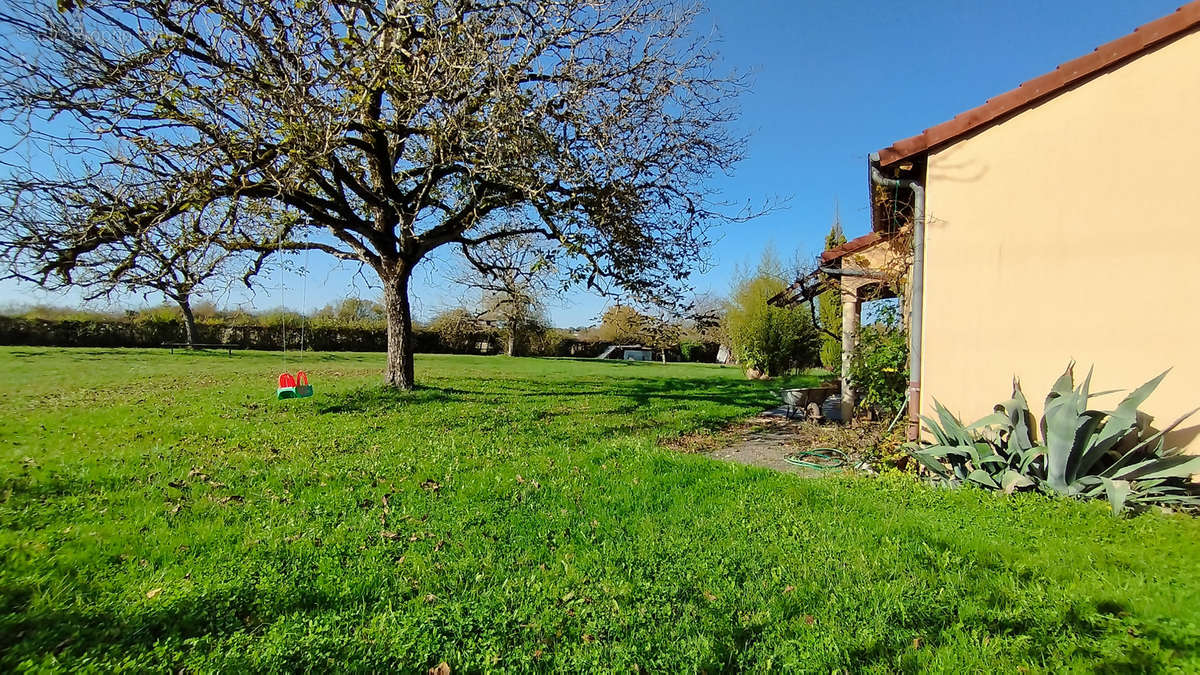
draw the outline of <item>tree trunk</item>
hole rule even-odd
[[[412,335],[412,317],[408,294],[409,279],[411,270],[406,267],[400,267],[387,276],[381,274],[381,279],[383,284],[387,326],[387,361],[385,373],[385,385],[404,390],[414,389],[414,361]]]
[[[186,342],[188,347],[192,348],[197,341],[195,320],[193,312],[190,306],[190,299],[186,296],[177,300],[182,312],[184,321]]]
[[[517,348],[518,336],[516,327],[510,322],[508,338],[506,348],[506,356],[513,357],[517,356]]]

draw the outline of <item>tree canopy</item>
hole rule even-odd
[[[785,308],[769,305],[766,301],[787,287],[782,264],[769,250],[764,256],[757,269],[737,280],[730,297],[724,319],[724,327],[737,361],[746,368],[768,376],[781,375],[792,369],[814,366],[818,357],[819,335],[813,322],[811,308],[803,306]]]
[[[819,326],[824,331],[821,336],[820,359],[823,366],[831,371],[840,372],[842,355],[841,333],[842,329],[842,303],[840,283],[827,281],[827,288],[817,297]],[[836,217],[825,239],[825,250],[830,250],[847,242],[840,221],[840,217]]]
[[[710,227],[732,215],[708,187],[712,175],[729,171],[742,154],[743,139],[728,130],[743,81],[717,71],[714,50],[690,29],[698,10],[663,0],[395,0],[379,3],[336,0],[90,0],[61,12],[48,1],[0,0],[0,110],[5,124],[24,129],[22,158],[0,182],[4,197],[0,249],[27,277],[67,276],[89,252],[215,204],[247,205],[222,239],[230,249],[263,251],[313,249],[362,264],[380,276],[388,320],[389,355],[385,381],[405,389],[413,385],[409,279],[415,266],[438,247],[457,246],[468,252],[485,242],[517,236],[537,236],[557,244],[559,269],[577,282],[665,302],[679,295],[691,271],[703,262]]]
[[[493,322],[499,327],[506,341],[505,353],[509,356],[517,356],[524,346],[529,333],[545,331],[549,324],[544,301],[559,290],[557,268],[547,260],[554,253],[531,236],[526,235],[493,240],[466,252],[467,268],[453,280],[478,294],[479,318]]]

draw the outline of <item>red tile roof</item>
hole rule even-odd
[[[1200,0],[1196,0],[1179,8],[1171,14],[1136,28],[1132,33],[1098,47],[1091,53],[1060,65],[1054,71],[1028,81],[1011,90],[990,99],[978,107],[956,115],[953,119],[930,128],[916,136],[901,140],[879,151],[880,165],[887,166],[954,141],[1059,93],[1067,89],[1190,32],[1200,26]]]
[[[885,239],[885,236],[878,232],[873,232],[848,241],[832,249],[828,249],[821,254],[820,259],[822,263],[827,263],[867,248],[876,243]]]

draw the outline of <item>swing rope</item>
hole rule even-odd
[[[287,369],[286,315],[286,305],[284,287],[284,277],[283,242],[283,230],[281,226],[278,234],[279,280],[279,295],[281,311],[281,323],[282,369],[285,373]]]
[[[302,369],[298,370],[294,378],[288,371],[287,352],[287,313],[285,283],[286,267],[284,259],[283,232],[282,227],[279,232],[277,245],[279,283],[279,299],[281,303],[281,315],[280,319],[283,371],[279,376],[276,399],[307,398],[313,396],[313,389]],[[299,367],[303,366],[307,318],[302,313],[298,318],[300,326],[300,346]],[[303,268],[300,273],[304,276],[302,286],[301,307],[307,302],[307,279],[310,250],[306,249]]]
[[[305,330],[308,318],[305,313],[307,308],[307,279],[309,272],[309,264],[311,249],[307,249],[305,252],[302,283],[301,313],[300,350],[300,361],[303,362],[304,356]]]

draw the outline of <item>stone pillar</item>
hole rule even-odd
[[[844,277],[842,283],[842,341],[841,386],[842,416],[844,421],[848,421],[852,418],[855,402],[855,394],[850,378],[850,363],[857,344],[861,311],[861,302],[858,296],[858,286],[848,286],[847,281]]]

